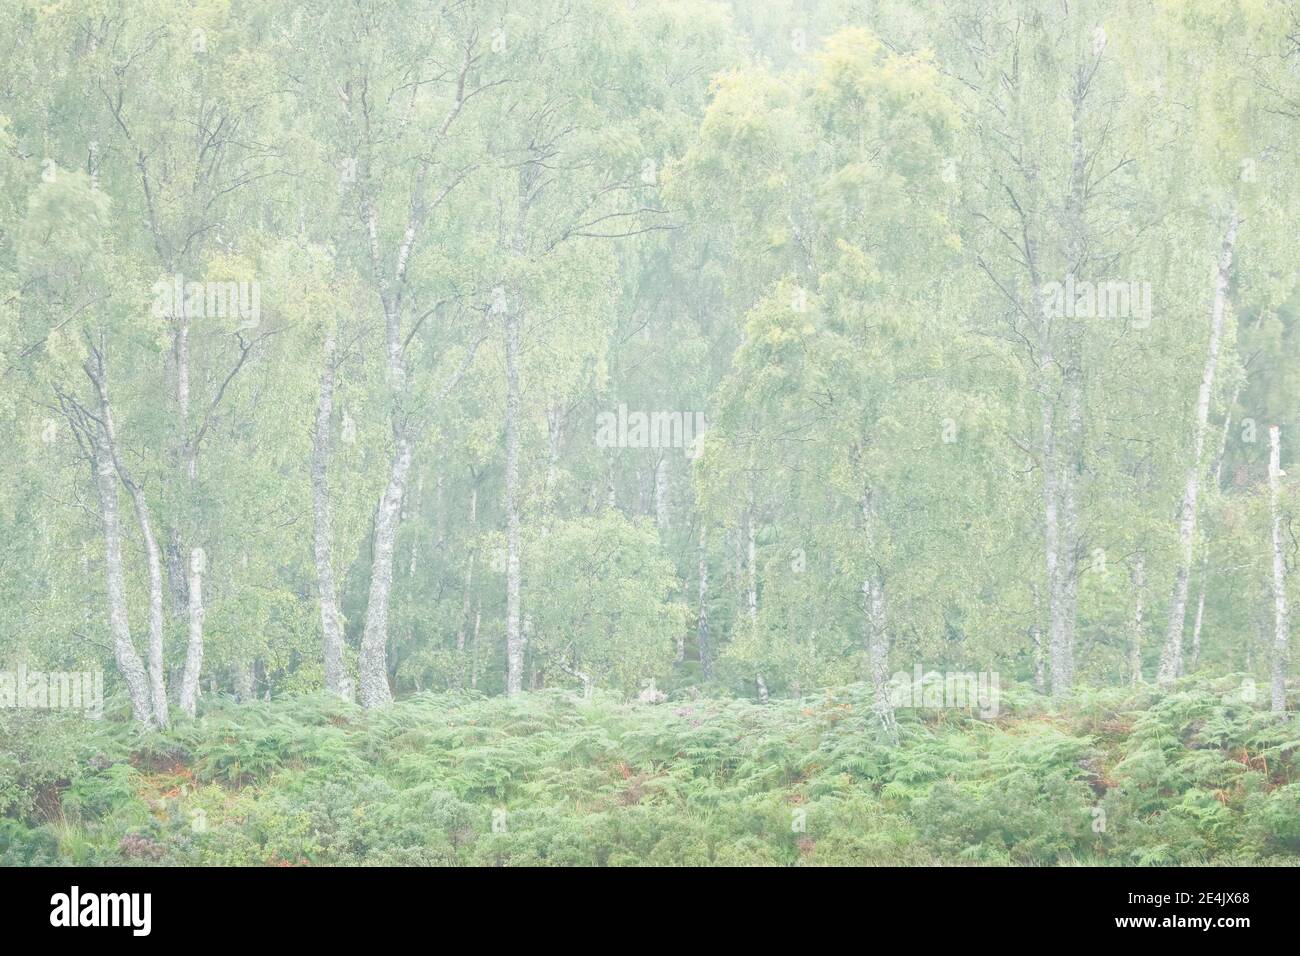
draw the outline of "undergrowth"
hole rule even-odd
[[[1084,691],[1058,711],[1024,688],[1004,689],[1000,716],[986,721],[963,711],[901,713],[899,746],[878,739],[866,687],[855,685],[801,701],[681,700],[651,706],[544,691],[512,700],[464,694],[420,694],[373,713],[320,695],[247,705],[211,700],[200,718],[163,733],[140,734],[125,723],[7,712],[0,722],[0,863],[251,865],[402,864],[499,865],[811,865],[1295,863],[1300,857],[1300,720],[1277,721],[1238,697],[1239,677],[1185,679],[1171,691]]]

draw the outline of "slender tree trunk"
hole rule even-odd
[[[1041,604],[1039,587],[1036,583],[1032,588],[1033,600],[1033,619],[1030,629],[1030,635],[1034,650],[1034,688],[1040,693],[1045,693],[1047,689],[1046,670],[1046,656],[1044,652],[1043,636],[1041,621]]]
[[[862,589],[867,611],[865,636],[873,695],[873,707],[886,737],[894,744],[898,743],[898,730],[889,683],[888,659],[889,647],[886,600],[883,577],[877,555],[871,553],[876,545],[875,534],[876,519],[872,494],[869,490],[861,497],[861,509],[869,569],[863,581]]]
[[[747,560],[746,571],[746,604],[749,621],[751,628],[756,627],[757,607],[756,533],[752,503],[746,515],[746,554]]]
[[[173,523],[166,531],[167,541],[165,552],[167,571],[167,591],[170,615],[176,620],[187,614],[188,603],[186,562],[184,558],[184,549],[179,527]]]
[[[469,624],[474,575],[477,556],[477,545],[473,545],[470,552],[465,574],[460,624],[458,628],[456,645],[458,656],[463,655],[466,644],[466,635]],[[469,534],[476,542],[477,538],[477,502],[478,490],[477,482],[471,488],[469,511]]]
[[[1061,623],[1065,634],[1065,682],[1067,687],[1073,686],[1077,659],[1075,644],[1077,624],[1077,604],[1080,560],[1082,552],[1079,507],[1079,492],[1084,472],[1084,458],[1083,389],[1080,351],[1076,342],[1070,349],[1070,365],[1065,378],[1067,409],[1067,434],[1068,446],[1063,457],[1061,496],[1062,538],[1062,575],[1061,584],[1064,611]]]
[[[516,309],[507,308],[504,315],[506,371],[507,375],[505,501],[507,522],[506,611],[506,691],[511,697],[521,693],[523,684],[523,636],[521,631],[520,502],[520,426],[519,361],[520,339],[520,317]]]
[[[335,368],[335,338],[331,332],[325,340],[313,439],[311,482],[313,497],[314,539],[314,555],[321,615],[325,687],[329,692],[342,697],[346,696],[343,659],[344,641],[338,606],[333,564],[332,522],[328,473],[332,450],[331,431]]]
[[[748,623],[752,633],[757,633],[757,603],[756,534],[752,493],[746,513],[746,560],[745,595]],[[755,677],[758,700],[764,704],[768,699],[768,688],[762,673],[758,672]]]
[[[149,643],[148,652],[150,683],[154,705],[155,719],[159,727],[166,728],[169,724],[169,705],[167,700],[164,669],[163,589],[160,556],[142,491],[133,484],[128,484],[139,525],[145,542],[149,579]]]
[[[1051,393],[1050,370],[1052,359],[1050,332],[1040,332],[1040,363],[1044,380],[1040,385],[1042,464],[1044,474],[1042,493],[1044,517],[1044,537],[1048,603],[1048,645],[1052,696],[1060,697],[1068,691],[1073,668],[1070,659],[1070,638],[1067,620],[1068,608],[1063,583],[1066,572],[1062,542],[1055,414],[1055,400]],[[1039,323],[1045,326],[1048,320],[1044,316]]]
[[[189,532],[192,536],[198,533],[197,480],[197,446],[191,433],[190,401],[189,317],[182,309],[176,341],[177,363],[178,435],[183,473],[180,477],[181,486],[184,490],[185,512],[188,518]],[[202,581],[205,559],[202,548],[191,547],[186,565],[187,648],[179,702],[181,711],[192,718],[196,711],[204,648],[203,624],[205,615],[202,592]],[[187,554],[182,545],[180,554]]]
[[[195,547],[191,551],[187,586],[189,597],[189,629],[186,658],[182,677],[179,704],[183,713],[192,719],[196,714],[204,650],[203,631],[204,612],[202,594],[202,581],[206,558],[203,549]]]
[[[1200,571],[1201,578],[1193,627],[1192,644],[1189,659],[1186,666],[1189,673],[1196,671],[1201,653],[1201,640],[1209,572],[1208,553],[1203,552]]]
[[[478,681],[480,652],[479,637],[481,621],[481,596],[477,603],[472,635],[470,687],[476,690]]]
[[[559,491],[561,473],[560,468],[563,447],[566,418],[564,409],[557,404],[548,408],[546,413],[548,445],[548,460],[544,492],[542,498],[544,533],[548,533],[551,517]]]
[[[886,603],[883,584],[877,575],[870,574],[864,584],[864,593],[868,606],[867,648],[873,690],[874,708],[883,730],[892,743],[898,743],[898,731],[889,684],[888,659],[888,641]]]
[[[1040,440],[1043,477],[1041,496],[1043,512],[1043,537],[1047,595],[1048,663],[1052,695],[1057,698],[1068,692],[1073,671],[1071,623],[1064,583],[1068,572],[1061,513],[1062,487],[1058,425],[1056,418],[1057,390],[1055,374],[1055,344],[1052,322],[1042,294],[1042,279],[1037,266],[1037,248],[1031,237],[1026,219],[1025,236],[1032,313],[1037,317],[1037,387],[1040,409]]]
[[[169,727],[169,714],[164,667],[164,643],[163,588],[160,551],[153,531],[147,504],[140,489],[125,468],[120,451],[114,417],[108,395],[107,373],[101,353],[97,353],[94,360],[99,364],[93,367],[87,362],[86,369],[98,393],[102,431],[110,459],[122,483],[128,490],[145,545],[149,582],[149,609],[148,672],[154,722],[161,728]]]
[[[95,441],[93,469],[99,499],[105,546],[105,568],[110,631],[113,637],[115,661],[128,690],[134,719],[143,726],[153,726],[154,718],[146,672],[131,639],[121,545],[121,533],[116,484],[117,479],[111,456],[99,443]]]
[[[1289,657],[1289,624],[1286,591],[1286,572],[1281,511],[1279,502],[1281,473],[1280,458],[1280,427],[1273,424],[1270,428],[1270,455],[1269,478],[1272,546],[1272,582],[1274,613],[1274,629],[1271,666],[1271,709],[1274,714],[1284,715],[1287,709],[1286,690],[1286,679]]]
[[[1141,649],[1144,620],[1145,586],[1145,552],[1138,551],[1131,572],[1131,581],[1134,598],[1134,607],[1129,636],[1129,661],[1130,683],[1136,687],[1143,682]]]
[[[380,288],[385,320],[385,337],[389,399],[389,414],[394,443],[387,484],[375,516],[374,542],[366,618],[358,661],[360,702],[367,708],[383,707],[392,701],[387,662],[388,616],[392,587],[395,540],[402,516],[402,506],[414,450],[404,407],[407,391],[407,372],[401,328],[401,298],[399,281],[397,293]],[[404,276],[404,256],[410,247],[411,232],[410,225],[399,254],[396,276]]]
[[[654,478],[654,506],[657,525],[661,531],[666,532],[670,527],[670,516],[668,496],[669,488],[669,464],[668,455],[665,451],[661,456],[655,467]]]
[[[1216,373],[1224,324],[1230,271],[1238,228],[1238,213],[1234,202],[1229,212],[1229,218],[1216,270],[1209,341],[1205,366],[1200,384],[1193,426],[1193,455],[1187,471],[1179,519],[1179,553],[1168,626],[1157,677],[1159,684],[1167,685],[1175,679],[1182,667],[1183,636],[1197,518],[1197,504],[1210,402]]]
[[[236,698],[242,703],[253,701],[255,694],[255,681],[254,666],[252,662],[247,660],[242,660],[234,665],[232,678]]]
[[[612,451],[606,451],[606,505],[611,510],[617,508],[617,492],[615,468],[613,455]]]
[[[709,629],[709,572],[707,550],[707,526],[701,523],[697,552],[699,608],[697,622],[697,639],[702,676],[705,681],[711,680],[713,675],[713,665]]]
[[[1187,667],[1188,671],[1195,671],[1198,665],[1201,651],[1201,638],[1209,576],[1209,547],[1206,543],[1201,550],[1197,607],[1194,619],[1191,653]],[[1239,382],[1228,405],[1224,420],[1220,443],[1214,464],[1211,487],[1217,492],[1220,487],[1222,470],[1232,421],[1232,415],[1242,387]]]
[[[393,576],[393,558],[397,531],[400,523],[400,511],[412,458],[412,447],[404,433],[399,430],[389,473],[389,481],[376,513],[373,556],[366,619],[359,656],[360,700],[363,706],[370,708],[385,706],[393,700],[388,680],[387,663],[388,614]]]

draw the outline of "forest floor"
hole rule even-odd
[[[1083,691],[1062,710],[1024,687],[1003,687],[998,717],[986,720],[967,710],[902,711],[898,747],[879,741],[866,687],[856,685],[800,700],[679,699],[652,706],[547,691],[512,700],[459,693],[419,694],[372,714],[320,695],[247,705],[211,700],[199,718],[162,733],[142,733],[112,718],[95,721],[0,711],[0,864],[92,864],[815,865],[1300,863],[1300,717],[1277,722],[1241,695],[1241,675],[1185,679],[1164,695],[1151,689]]]

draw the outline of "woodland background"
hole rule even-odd
[[[108,718],[0,711],[0,859],[362,862],[872,862],[1273,859],[1300,849],[1290,609],[1297,599],[1294,459],[1300,422],[1296,226],[1300,189],[1300,11],[1280,0],[618,2],[614,0],[2,3],[0,41],[0,669],[105,672]],[[897,708],[888,675],[915,669],[999,675],[1003,719]],[[700,440],[598,433],[619,410],[708,422]],[[362,805],[410,822],[343,836],[338,828]]]

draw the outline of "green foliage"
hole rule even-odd
[[[416,695],[382,712],[366,712],[321,695],[268,704],[224,705],[181,730],[145,738],[105,723],[92,734],[69,734],[54,721],[30,720],[14,726],[16,745],[34,750],[62,739],[62,758],[22,783],[25,802],[11,801],[0,823],[0,861],[25,863],[138,862],[239,865],[752,865],[1295,862],[1300,852],[1300,771],[1288,760],[1261,761],[1262,715],[1223,695],[1225,682],[1186,681],[1171,695],[1117,700],[1095,735],[1071,729],[1099,718],[1088,709],[1044,717],[1031,706],[989,722],[973,720],[906,721],[898,748],[881,745],[872,731],[869,688],[856,684],[824,697],[759,706],[745,701],[686,699],[656,705],[623,703],[604,692],[587,701],[556,690],[512,700],[461,693]],[[1297,733],[1294,720],[1263,735],[1283,748]],[[78,765],[86,770],[64,779],[57,767]]]
[[[1295,650],[1278,599],[1296,606],[1295,475],[1271,469],[1267,424],[1284,423],[1279,465],[1296,461],[1300,388],[1300,273],[1295,268],[1300,40],[1287,0],[964,0],[377,2],[0,0],[7,82],[0,93],[0,670],[103,671],[109,701],[104,722],[0,710],[0,861],[104,863],[986,863],[1291,861],[1297,851]],[[916,667],[999,674],[1001,713],[886,707],[880,673]],[[1114,315],[1053,313],[1043,301],[1073,284],[1114,287]],[[258,315],[195,308],[241,286],[257,289]],[[667,434],[608,428],[615,411],[670,422]],[[1278,718],[1260,712],[1257,692],[1276,675]],[[1146,309],[1118,305],[1144,287]]]

